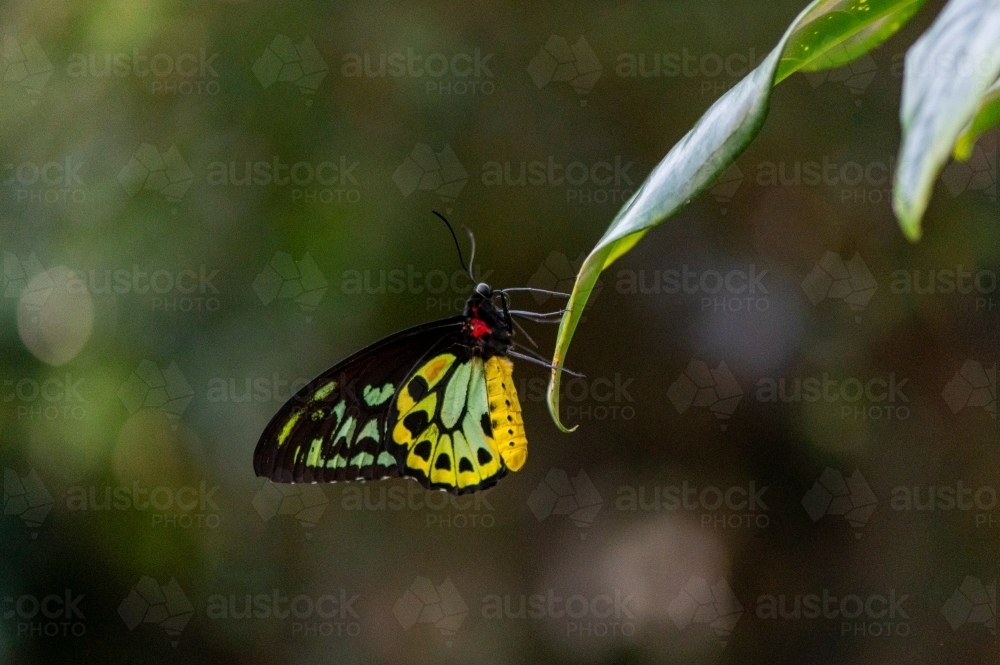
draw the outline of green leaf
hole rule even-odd
[[[893,206],[903,232],[913,241],[921,236],[921,219],[927,207],[936,180],[964,128],[971,122],[984,95],[1000,74],[1000,4],[995,0],[950,0],[932,25],[908,51],[905,60],[901,113],[903,136],[895,179]]]
[[[674,146],[617,214],[606,232],[582,264],[558,331],[552,365],[561,368],[586,304],[601,272],[635,245],[647,231],[675,214],[695,196],[712,184],[746,147],[759,131],[766,117],[771,90],[779,74],[785,76],[803,67],[821,68],[848,62],[842,53],[829,55],[833,49],[848,49],[855,57],[862,54],[861,47],[870,48],[893,33],[922,4],[923,0],[814,0],[790,25],[775,48],[758,67],[716,101],[688,133]],[[559,418],[560,368],[552,372],[547,395],[550,413],[559,429],[568,431]]]
[[[850,0],[838,3],[840,7],[820,7],[806,15],[785,46],[775,79],[775,83],[780,82],[796,71],[815,71],[842,66],[863,55],[896,33],[924,4],[925,0],[886,1],[882,0]]]
[[[971,157],[975,143],[981,135],[1000,124],[1000,81],[997,81],[984,95],[981,99],[972,121],[965,128],[956,143],[953,152],[953,156],[956,160],[965,161]]]

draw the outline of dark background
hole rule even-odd
[[[477,663],[966,662],[996,658],[998,471],[996,404],[998,240],[995,133],[985,136],[970,165],[950,166],[935,192],[919,245],[905,242],[890,211],[888,174],[897,153],[902,54],[943,4],[931,1],[901,33],[847,70],[791,77],[775,90],[765,128],[721,185],[694,201],[609,269],[571,348],[567,364],[587,377],[566,383],[563,420],[580,428],[562,435],[546,413],[544,368],[515,363],[531,451],[527,465],[478,498],[451,502],[408,481],[301,488],[272,486],[253,476],[251,458],[259,433],[290,390],[345,356],[398,329],[457,313],[470,288],[434,208],[477,234],[476,271],[494,286],[571,287],[573,272],[630,192],[715,99],[766,54],[801,8],[801,2],[544,3],[336,4],[313,2],[20,2],[0,4],[5,75],[0,88],[0,249],[3,259],[0,461],[5,470],[0,575],[0,659],[4,662]],[[349,76],[344,64],[410,51],[437,66],[459,55],[456,75]],[[561,164],[585,182],[516,183],[522,161]],[[789,398],[796,384],[827,380],[827,398],[767,401],[767,386],[782,379]],[[249,161],[267,175],[277,160],[298,182],[237,184]],[[560,37],[579,47],[572,63],[554,71],[542,47],[558,51]],[[533,325],[531,332],[548,355],[556,328]],[[546,312],[558,304],[520,293],[518,304]],[[969,271],[967,293],[948,287],[948,273]],[[633,57],[655,74],[630,78],[622,68]],[[512,184],[490,184],[497,163],[510,169]],[[809,613],[810,595],[829,600],[820,617]],[[758,277],[753,291],[741,291],[740,274]],[[461,76],[478,51],[482,69]],[[751,485],[759,500],[740,503]]]

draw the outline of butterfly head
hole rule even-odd
[[[510,344],[510,338],[512,334],[512,326],[509,310],[509,298],[503,290],[495,290],[485,283],[479,283],[467,302],[464,313],[468,320],[467,324],[469,333],[488,350],[502,354]]]

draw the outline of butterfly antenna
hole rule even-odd
[[[471,255],[467,272],[474,283],[475,281],[473,274],[473,267],[476,250],[476,244],[475,237],[471,229],[464,227],[470,239],[471,247]]]
[[[471,274],[471,270],[467,271],[465,264],[463,255],[456,235],[452,226],[442,214],[436,211],[432,211],[435,215],[443,221],[451,234],[457,250],[462,268],[462,270],[468,273],[473,282],[475,281]],[[474,250],[474,244],[473,246],[473,252]]]

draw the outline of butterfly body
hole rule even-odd
[[[263,432],[254,454],[255,473],[277,482],[329,482],[404,477],[414,478],[427,488],[463,494],[492,486],[510,470],[519,470],[527,457],[527,444],[508,353],[512,344],[512,327],[506,295],[481,283],[466,303],[464,314],[402,331],[372,345],[329,369],[304,387],[277,412]]]

